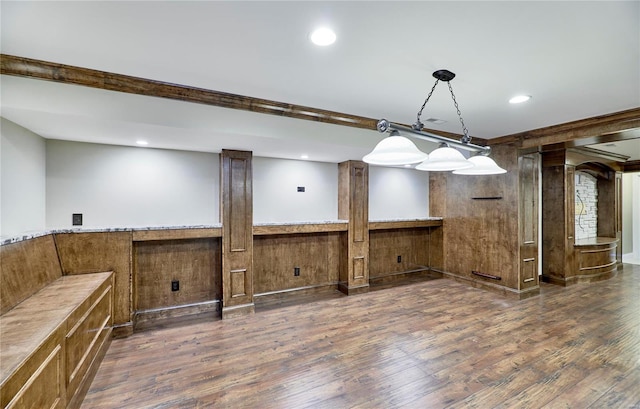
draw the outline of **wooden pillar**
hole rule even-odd
[[[543,238],[542,277],[543,281],[566,286],[575,273],[574,253],[575,233],[575,166],[566,163],[566,151],[555,151],[542,153],[542,200],[543,204],[542,233]]]
[[[254,309],[253,292],[253,247],[252,188],[252,153],[244,151],[222,150],[220,163],[221,169],[220,207],[222,226],[222,319],[226,318],[253,313]]]
[[[339,164],[339,199],[338,208],[339,218],[348,220],[348,230],[343,236],[341,248],[341,261],[339,289],[348,295],[369,291],[369,248],[368,207],[369,186],[368,177],[368,165],[361,161],[347,161]]]
[[[519,261],[520,267],[519,284],[518,289],[522,291],[539,288],[538,275],[538,220],[538,198],[539,188],[538,184],[539,162],[539,153],[520,154],[518,161],[519,163],[519,203],[520,207],[519,211],[520,229],[519,239],[520,257]]]

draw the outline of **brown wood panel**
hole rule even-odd
[[[62,272],[52,234],[40,237],[0,246],[0,314],[4,314],[16,305],[41,289],[61,276]]]
[[[539,153],[531,153],[519,156],[519,167],[520,213],[519,217],[520,223],[520,251],[519,255],[520,261],[520,289],[530,289],[539,285],[538,278],[538,226],[539,222],[538,215],[538,203],[539,185],[538,181],[539,167]]]
[[[134,243],[135,307],[136,311],[142,311],[183,305],[207,301],[220,300],[222,295],[221,250],[221,244],[220,239],[194,239],[139,242]],[[171,291],[171,283],[174,279],[179,281],[179,291]]]
[[[65,337],[66,380],[67,384],[66,391],[69,402],[77,392],[97,353],[105,338],[111,335],[111,329],[113,305],[112,286],[110,281],[104,284],[105,288],[100,289],[93,295],[98,297],[87,309],[79,310],[82,315],[79,320],[67,320],[68,331]]]
[[[442,226],[443,222],[442,220],[398,220],[394,221],[369,221],[369,231],[375,230],[396,229],[418,228],[427,227],[433,227]]]
[[[185,239],[208,238],[212,238],[221,237],[222,233],[222,228],[198,228],[196,229],[169,229],[147,230],[134,230],[132,233],[132,239],[134,242],[139,241],[176,240]]]
[[[253,225],[253,236],[262,235],[300,234],[303,233],[311,234],[315,233],[336,232],[347,231],[348,227],[348,222],[342,222],[338,223],[315,223],[293,224],[265,225]]]
[[[23,365],[7,379],[3,381],[0,387],[0,403],[3,408],[66,408],[64,349],[62,340],[63,336],[62,327],[52,333]]]
[[[368,166],[361,164],[352,167],[352,192],[353,197],[351,203],[352,208],[350,220],[352,220],[353,236],[353,242],[364,242],[368,233],[368,179],[367,174]]]
[[[604,142],[634,138],[638,137],[636,132],[640,126],[640,108],[633,108],[628,110],[560,124],[491,139],[487,142],[492,146],[502,144],[517,144],[523,148],[549,145],[581,140],[580,146]],[[560,147],[564,148],[577,145],[572,144]],[[607,139],[608,134],[617,139]],[[632,135],[622,135],[626,132]],[[621,135],[611,135],[617,133]]]
[[[252,164],[252,153],[244,151],[222,150],[220,163],[221,169],[220,209],[223,228],[222,243],[222,318],[254,312],[253,293],[253,247]]]
[[[618,220],[617,221],[618,211],[616,207],[618,203],[616,188],[616,172],[610,171],[606,171],[597,176],[597,189],[598,193],[597,200],[598,205],[597,214],[597,235],[603,237],[616,237]]]
[[[635,408],[640,402],[640,344],[636,335],[640,325],[639,266],[624,264],[625,271],[603,284],[562,287],[542,283],[541,296],[520,301],[470,287],[451,280],[430,280],[355,297],[344,297],[282,307],[232,321],[203,321],[180,327],[135,334],[130,338],[114,340],[82,407],[89,408],[135,407],[312,408]],[[353,319],[344,319],[346,314],[361,313]]]
[[[115,275],[114,296],[114,326],[128,328],[126,333],[130,333],[132,329],[132,268],[131,264],[132,252],[131,232],[99,232],[95,233],[71,233],[55,234],[55,240],[63,272],[66,275],[84,274],[105,271],[113,271]]]
[[[370,279],[374,279],[403,272],[428,269],[430,265],[429,254],[429,242],[430,232],[429,228],[413,228],[407,229],[376,230],[370,232],[370,252],[369,273]],[[400,256],[401,261],[397,262]]]
[[[571,183],[573,174],[569,174],[574,168],[564,166],[565,153],[542,153],[542,235],[543,239],[542,248],[542,278],[548,282],[554,282],[558,283],[564,281],[571,272],[567,270],[567,258],[572,256],[567,246],[568,241],[574,241],[572,226],[574,226],[574,210],[571,206],[573,200],[574,190],[568,191],[568,183]]]
[[[349,226],[342,245],[346,246],[340,255],[346,259],[340,262],[341,269],[339,286],[340,290],[348,294],[368,291],[369,282],[369,261],[368,194],[368,165],[360,161],[347,161],[339,164],[339,180],[338,187],[339,193],[338,212],[340,219],[345,219],[349,221]],[[358,272],[353,271],[357,268]]]
[[[578,268],[581,274],[585,270],[590,270],[602,267],[609,267],[616,263],[616,253],[617,243],[597,245],[576,247],[576,251],[578,254]]]
[[[472,176],[456,175],[449,172],[434,173],[430,177],[430,188],[436,188],[430,194],[430,214],[444,218],[442,230],[443,272],[463,279],[468,282],[475,282],[482,286],[486,283],[486,288],[505,287],[518,291],[520,270],[518,257],[519,249],[519,190],[518,151],[515,147],[507,145],[493,147],[492,158],[509,172],[501,175]],[[475,275],[473,271],[500,277],[499,281]],[[488,200],[477,200],[476,198],[491,197],[496,199]],[[434,209],[447,212],[444,214],[435,214]],[[434,259],[434,265],[439,264]]]
[[[317,233],[313,234],[294,234],[254,237],[254,285],[256,294],[268,293],[307,287],[329,285],[336,285],[338,280],[340,241],[340,233]],[[294,276],[294,267],[300,268],[300,276]]]
[[[63,407],[68,404],[70,399],[90,371],[90,367],[100,364],[96,353],[87,352],[86,343],[82,342],[84,335],[93,336],[95,332],[92,325],[87,326],[93,319],[88,312],[100,299],[104,300],[101,306],[106,319],[100,320],[102,328],[111,325],[112,298],[110,290],[113,282],[113,272],[60,277],[7,313],[0,316],[0,332],[1,398],[3,408],[16,394],[20,394],[17,399],[31,407],[50,407],[58,404]],[[68,331],[79,336],[68,342],[63,341]],[[73,384],[67,384],[67,373],[75,372]],[[82,369],[76,370],[70,366],[75,364]],[[71,354],[71,362],[66,359],[67,353]],[[76,351],[76,347],[84,351]]]
[[[432,228],[431,227],[429,237],[429,257],[430,269],[440,272],[444,271],[444,261],[443,256],[444,252],[443,248],[443,244],[444,226],[440,227]]]

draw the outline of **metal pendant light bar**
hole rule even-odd
[[[484,155],[489,155],[491,151],[491,147],[477,145],[470,143],[464,143],[460,141],[423,131],[419,131],[407,126],[389,122],[389,121],[385,119],[378,120],[377,127],[378,131],[382,133],[395,130],[401,133],[408,134],[413,137],[424,140],[437,143],[443,143],[449,145],[450,147],[454,147],[468,151],[478,153]]]

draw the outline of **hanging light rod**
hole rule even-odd
[[[449,146],[454,147],[472,152],[476,152],[485,155],[489,155],[491,151],[491,147],[477,145],[470,143],[464,143],[460,141],[431,133],[414,129],[400,124],[392,123],[385,119],[378,120],[377,127],[378,131],[382,133],[395,130],[401,133],[405,133],[416,138],[432,142],[448,144]]]
[[[456,174],[469,175],[490,175],[506,173],[505,169],[499,167],[489,156],[492,148],[473,144],[463,119],[450,82],[456,76],[452,71],[442,69],[435,71],[432,75],[436,80],[417,114],[416,122],[410,127],[390,122],[385,119],[378,120],[376,127],[380,133],[390,132],[396,138],[387,138],[379,143],[370,154],[366,155],[362,160],[368,163],[380,165],[391,165],[412,164],[419,159],[415,151],[420,152],[413,143],[405,137],[400,136],[400,132],[419,139],[442,144],[428,155],[425,160],[415,166],[415,170],[428,171],[452,171]],[[421,116],[436,87],[440,81],[447,83],[456,111],[462,127],[463,134],[460,141],[423,131],[424,126],[421,120]],[[456,148],[476,153],[473,157],[466,159]]]

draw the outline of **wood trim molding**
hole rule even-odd
[[[399,220],[395,221],[369,221],[369,230],[405,229],[410,228],[438,227],[442,226],[443,222],[442,220]]]
[[[148,230],[134,230],[132,233],[132,241],[136,242],[143,241],[172,240],[194,239],[207,238],[218,238],[222,236],[222,228],[218,227],[212,228],[182,229],[170,229]]]
[[[575,146],[639,138],[640,134],[640,107],[623,111],[565,123],[514,134],[488,140],[490,145],[514,144],[520,148],[527,148],[539,146],[555,145],[557,149]],[[569,143],[580,139],[580,144]]]
[[[640,160],[634,160],[636,161],[631,161],[624,163],[624,172],[636,172],[640,171]]]
[[[348,230],[348,222],[342,223],[324,223],[302,224],[291,224],[269,225],[253,225],[253,236],[270,235],[297,234],[309,234],[333,232],[340,232]]]

